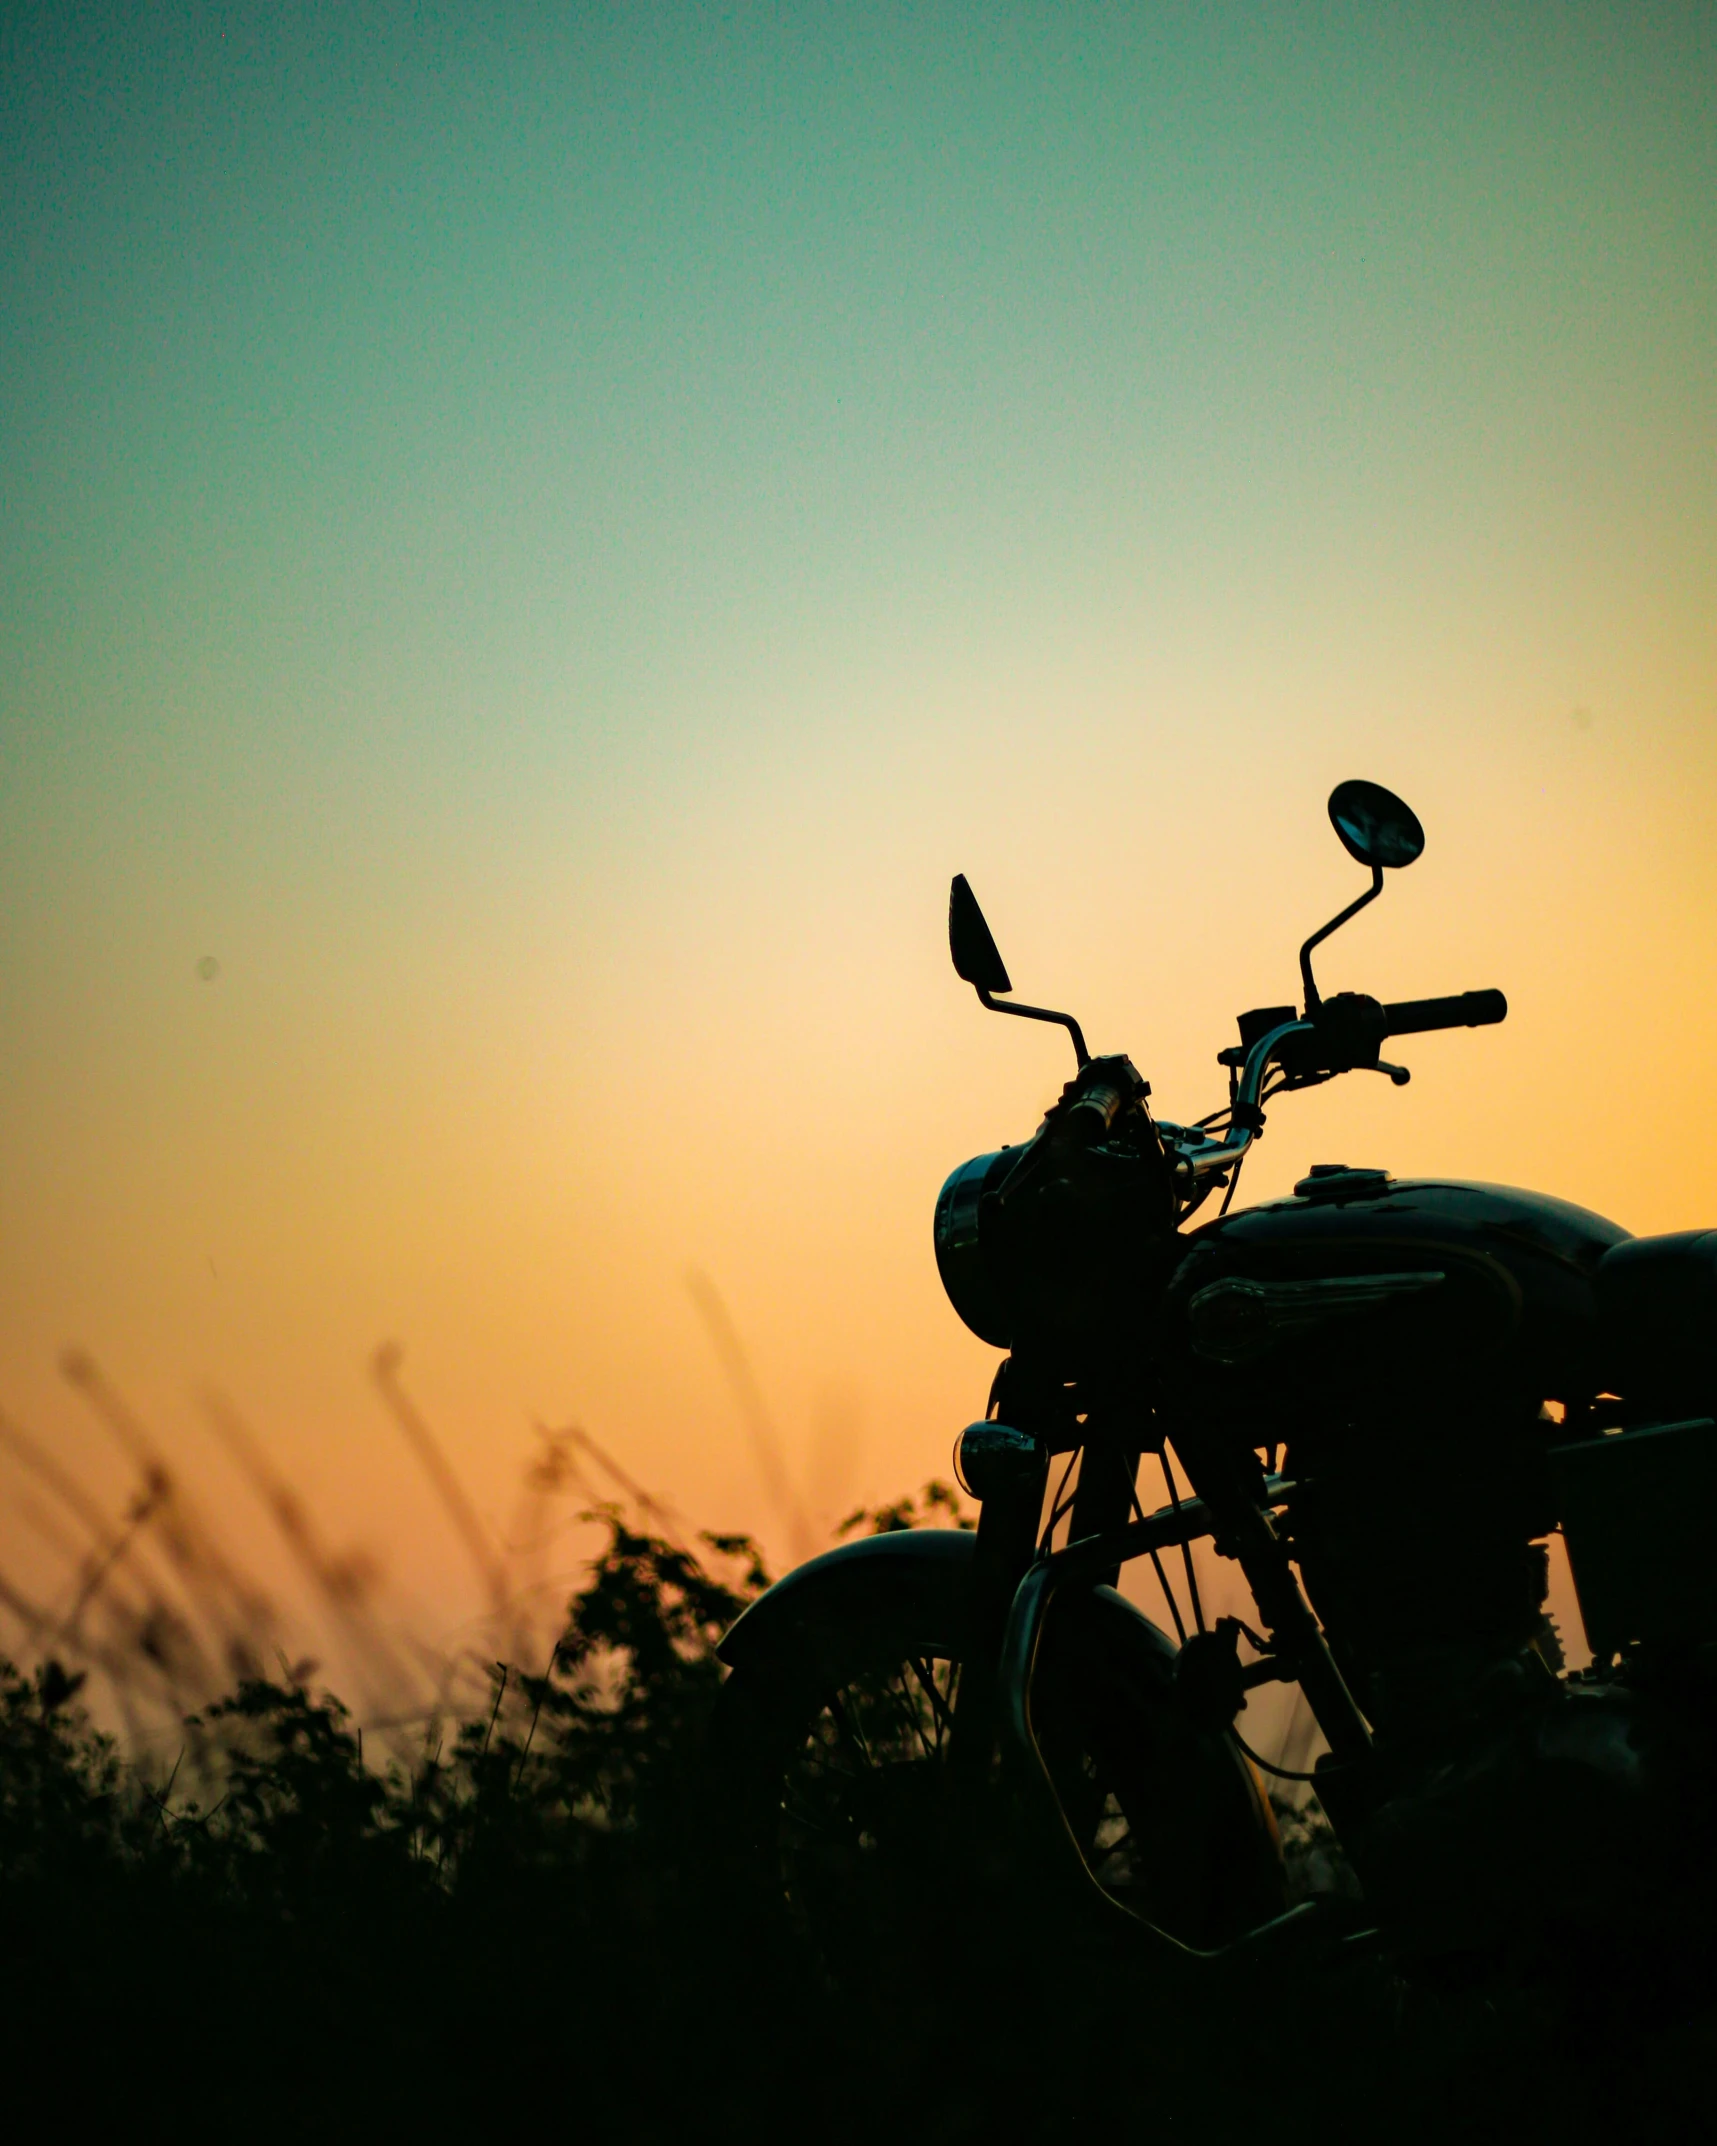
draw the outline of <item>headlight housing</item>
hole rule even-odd
[[[986,1258],[979,1205],[987,1191],[995,1190],[1021,1152],[1016,1146],[980,1155],[959,1166],[946,1180],[937,1199],[934,1220],[934,1241],[940,1280],[957,1313],[970,1330],[990,1345],[1005,1349],[1013,1346],[1012,1320],[1004,1287],[994,1261]]]
[[[1030,1350],[1073,1369],[1131,1344],[1135,1323],[1158,1292],[1178,1252],[1171,1178],[1154,1125],[1141,1113],[1115,1140],[1077,1151],[1042,1150],[1036,1140],[973,1157],[947,1177],[935,1205],[934,1240],[941,1281],[956,1311],[972,1333],[996,1348]]]

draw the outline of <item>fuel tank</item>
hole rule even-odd
[[[1550,1196],[1489,1184],[1438,1179],[1395,1181],[1385,1173],[1325,1165],[1301,1181],[1291,1197],[1230,1214],[1191,1233],[1157,1315],[1153,1351],[1171,1397],[1205,1417],[1257,1423],[1262,1410],[1278,1436],[1292,1437],[1296,1422],[1442,1411],[1454,1403],[1513,1413],[1550,1398],[1574,1405],[1600,1390],[1602,1371],[1594,1277],[1603,1255],[1631,1233],[1593,1213]]]

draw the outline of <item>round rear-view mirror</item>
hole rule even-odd
[[[1425,839],[1421,824],[1407,803],[1380,785],[1355,778],[1338,784],[1329,797],[1328,814],[1341,842],[1355,860],[1370,868],[1399,869],[1415,861],[1423,851]]]

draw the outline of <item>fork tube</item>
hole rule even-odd
[[[987,1764],[996,1733],[996,1687],[998,1658],[1011,1604],[1020,1580],[1035,1556],[1048,1464],[1047,1454],[1040,1451],[1034,1463],[989,1486],[980,1506],[973,1566],[966,1647],[955,1699],[953,1740],[956,1768],[975,1777]]]
[[[1071,1512],[1070,1541],[1108,1534],[1125,1527],[1131,1515],[1140,1457],[1138,1448],[1128,1449],[1098,1437],[1088,1437],[1081,1456]],[[1117,1585],[1121,1569],[1118,1563],[1096,1575],[1094,1584]]]

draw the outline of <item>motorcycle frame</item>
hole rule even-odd
[[[1268,1651],[1241,1672],[1240,1691],[1271,1681],[1297,1682],[1330,1749],[1318,1777],[1339,1795],[1361,1783],[1373,1764],[1371,1733],[1307,1599],[1273,1517],[1294,1486],[1193,1424],[1179,1424],[1165,1437],[1135,1396],[1084,1414],[1066,1384],[1015,1378],[1024,1408],[1012,1407],[1008,1359],[992,1388],[990,1417],[1034,1441],[1033,1457],[1015,1475],[981,1487],[972,1620],[976,1658],[955,1708],[954,1758],[973,1780],[997,1742],[1028,1793],[1053,1819],[1053,1832],[1071,1850],[1090,1892],[1161,1945],[1183,1956],[1215,1960],[1248,1950],[1319,1915],[1310,1901],[1213,1953],[1197,1953],[1102,1891],[1067,1818],[1033,1728],[1031,1692],[1039,1645],[1053,1598],[1064,1588],[1111,1584],[1131,1559],[1207,1539],[1240,1565],[1266,1634]],[[1423,835],[1407,812],[1413,842],[1406,854],[1380,858],[1357,844],[1338,817],[1337,832],[1352,855],[1372,869],[1372,885],[1301,946],[1305,1015],[1286,1014],[1221,1062],[1231,1069],[1226,1129],[1213,1135],[1196,1126],[1163,1127],[1180,1225],[1219,1187],[1231,1198],[1241,1164],[1264,1126],[1265,1083],[1284,1046],[1316,1039],[1323,1004],[1310,967],[1313,950],[1383,891],[1385,865],[1412,862]],[[1082,1078],[1090,1064],[1082,1033],[1069,1016],[997,1001],[991,993],[1012,987],[966,882],[954,881],[949,938],[957,973],[973,984],[987,1009],[1064,1023],[1072,1033]],[[1037,1541],[1047,1456],[1075,1450],[1081,1455],[1071,1541],[1059,1551]],[[1167,1454],[1171,1440],[1195,1493],[1151,1515],[1139,1514],[1134,1477],[1144,1447]],[[1377,1059],[1374,1036],[1370,1055],[1342,1056],[1297,1071],[1286,1084],[1300,1087],[1365,1062],[1400,1084],[1408,1074]],[[1123,1461],[1099,1488],[1088,1490],[1092,1460],[1102,1454]],[[1117,1477],[1124,1474],[1125,1502],[1117,1508]],[[1472,1018],[1500,1019],[1505,1007]],[[971,917],[955,913],[962,896]]]
[[[1333,1656],[1277,1532],[1274,1513],[1290,1500],[1294,1484],[1281,1476],[1264,1476],[1261,1497],[1246,1481],[1241,1459],[1183,1427],[1172,1441],[1194,1491],[1153,1513],[1114,1520],[1114,1486],[1095,1474],[1092,1496],[1082,1496],[1093,1460],[1112,1455],[1123,1462],[1126,1512],[1138,1513],[1134,1486],[1139,1450],[1087,1423],[1079,1446],[1081,1478],[1072,1509],[1075,1538],[1059,1549],[1036,1547],[1039,1478],[1030,1486],[1032,1543],[1021,1571],[1017,1549],[1023,1515],[1017,1500],[984,1498],[980,1511],[976,1584],[990,1606],[1006,1599],[999,1622],[980,1599],[974,1624],[996,1641],[993,1669],[971,1688],[967,1750],[996,1741],[1027,1802],[1061,1845],[1063,1863],[1112,1919],[1124,1918],[1142,1939],[1184,1961],[1214,1962],[1255,1954],[1291,1933],[1301,1939],[1323,1915],[1317,1902],[1303,1903],[1212,1952],[1193,1949],[1103,1891],[1066,1816],[1033,1727],[1032,1688],[1039,1647],[1051,1604],[1061,1591],[1112,1583],[1125,1562],[1208,1539],[1240,1565],[1265,1630],[1270,1649],[1241,1673],[1245,1689],[1273,1681],[1298,1683],[1330,1748],[1324,1770],[1350,1780],[1365,1771],[1372,1756],[1372,1733]],[[1004,1560],[1018,1575],[1009,1589],[994,1568]],[[1079,1534],[1082,1505],[1098,1524]],[[1071,1450],[1067,1441],[1050,1438],[1044,1450]],[[1152,1442],[1152,1450],[1167,1451],[1167,1439]]]
[[[1259,1498],[1256,1461],[1182,1423],[1166,1438],[1133,1399],[1084,1414],[1065,1385],[1038,1386],[1010,1357],[991,1391],[992,1413],[1036,1440],[1044,1453],[1080,1451],[1081,1483],[1074,1502],[1074,1528],[1090,1510],[1096,1526],[1058,1551],[1037,1545],[1041,1475],[1009,1497],[981,1498],[974,1626],[984,1645],[981,1672],[961,1694],[967,1721],[963,1737],[957,1708],[954,1744],[970,1767],[998,1741],[1025,1792],[1073,1855],[1087,1890],[1157,1944],[1181,1956],[1215,1960],[1255,1948],[1319,1915],[1310,1901],[1211,1954],[1198,1953],[1102,1891],[1069,1824],[1032,1728],[1031,1685],[1044,1622],[1056,1593],[1068,1585],[1110,1583],[1130,1559],[1206,1538],[1239,1563],[1270,1642],[1270,1652],[1245,1672],[1246,1682],[1297,1681],[1330,1748],[1329,1773],[1351,1780],[1368,1769],[1372,1736],[1299,1583],[1272,1514],[1293,1487],[1279,1478],[1265,1479]],[[1263,1127],[1262,1095],[1269,1069],[1285,1042],[1315,1033],[1312,1020],[1289,1017],[1256,1038],[1233,1071],[1228,1131],[1215,1138],[1181,1127],[1177,1144],[1177,1201],[1182,1222],[1219,1184],[1229,1183]],[[1172,1441],[1195,1493],[1158,1513],[1128,1519],[1136,1504],[1133,1482],[1140,1450],[1165,1450]],[[1127,1456],[1123,1517],[1113,1518],[1113,1493],[1082,1496],[1093,1458],[1104,1452]],[[1377,886],[1310,942],[1312,946],[1379,891]],[[1015,1382],[1024,1407],[1012,1405]]]

